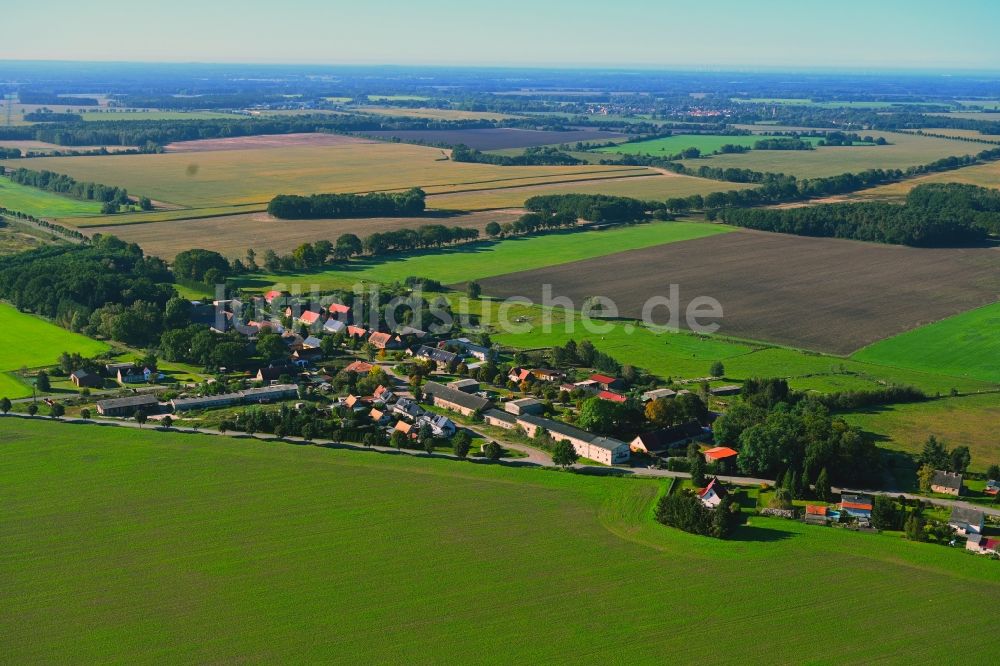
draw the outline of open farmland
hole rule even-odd
[[[993,391],[1000,387],[995,383],[927,371],[912,370],[835,356],[713,335],[703,336],[684,331],[662,331],[628,322],[601,322],[601,331],[588,331],[577,314],[567,315],[564,311],[526,305],[511,308],[506,319],[515,326],[501,326],[497,301],[483,300],[484,308],[473,307],[472,312],[490,330],[492,341],[517,349],[537,349],[566,344],[568,340],[589,339],[598,350],[608,354],[621,363],[645,369],[661,377],[683,380],[707,377],[713,361],[723,361],[725,368],[725,382],[745,380],[752,377],[779,377],[787,379],[793,389],[805,391],[833,392],[855,390],[872,390],[894,384],[915,386],[930,394],[947,393],[954,389],[964,392]]]
[[[266,135],[256,135],[175,142],[165,146],[166,152],[206,152],[232,150],[276,149],[285,149],[303,146],[337,146],[375,143],[371,140],[359,137],[317,132],[318,133],[295,133]]]
[[[482,111],[470,111],[455,109],[443,109],[419,107],[415,108],[397,107],[362,107],[352,108],[357,112],[396,117],[406,117],[449,121],[464,120],[503,120],[515,117],[514,115]]]
[[[33,368],[54,364],[63,351],[78,352],[86,356],[92,356],[108,349],[106,344],[69,331],[32,315],[20,312],[5,303],[0,303],[0,397],[16,398],[31,395],[31,388],[11,375],[22,367]]]
[[[428,197],[427,205],[434,208],[460,210],[481,210],[521,206],[526,199],[534,196],[561,194],[600,194],[632,197],[641,199],[662,201],[671,197],[685,197],[696,194],[704,195],[712,192],[745,189],[752,185],[718,181],[670,173],[650,175],[640,171],[637,175],[626,177],[584,179],[576,176],[571,182],[536,185],[519,185],[447,194],[435,194]]]
[[[1000,393],[943,398],[929,402],[886,406],[869,412],[848,414],[844,417],[851,423],[857,425],[874,434],[880,439],[879,446],[919,455],[928,435],[933,434],[950,448],[963,445],[969,446],[972,458],[971,470],[984,472],[990,464],[1000,464],[1000,440],[995,432],[1000,421]]]
[[[918,370],[938,372],[1000,383],[1000,301],[984,307],[966,312],[876,343],[856,353],[853,357],[862,360]],[[994,273],[1000,273],[999,264],[994,262]]]
[[[16,148],[21,150],[22,154],[33,153],[50,153],[74,151],[94,151],[103,149],[109,152],[119,152],[136,148],[133,146],[101,146],[97,145],[85,146],[66,146],[34,140],[4,140],[0,139],[0,147],[7,148]]]
[[[659,526],[651,519],[651,506],[662,486],[658,481],[605,478],[490,465],[213,437],[7,419],[0,431],[6,509],[0,515],[4,546],[0,560],[5,602],[0,617],[7,658],[16,662],[271,661],[464,662],[495,659],[523,663],[559,662],[578,654],[596,662],[699,661],[709,644],[716,659],[785,662],[945,661],[966,648],[970,633],[985,654],[1000,649],[990,605],[1000,591],[996,563],[938,546],[754,516],[729,542],[703,538]],[[746,623],[750,608],[755,619],[796,631],[757,631],[751,646],[735,627]],[[843,640],[845,635],[879,635],[879,641]],[[925,640],[928,626],[935,627],[935,640]]]
[[[993,161],[944,172],[934,173],[853,193],[852,197],[880,199],[892,199],[905,197],[910,190],[919,185],[930,183],[961,183],[993,188],[1000,188],[1000,162]]]
[[[432,252],[392,255],[376,259],[353,260],[341,268],[315,272],[262,275],[241,280],[242,286],[265,289],[277,283],[310,285],[317,284],[322,289],[346,288],[360,281],[387,283],[402,280],[409,276],[418,276],[437,280],[443,283],[453,283],[568,262],[634,249],[728,233],[731,227],[694,222],[661,222],[628,226],[596,231],[577,229],[543,235],[464,244]]]
[[[666,295],[669,284],[679,284],[682,304],[698,296],[709,296],[721,301],[725,313],[719,333],[740,338],[764,340],[794,347],[846,354],[879,340],[993,301],[1000,290],[1000,249],[919,249],[842,240],[799,237],[757,232],[742,231],[680,244],[646,248],[595,259],[492,278],[483,282],[484,293],[497,296],[523,295],[536,300],[540,297],[539,285],[552,284],[554,294],[568,296],[580,305],[589,296],[604,295],[614,299],[622,315],[638,318],[645,300],[655,295]]]
[[[341,219],[327,220],[278,220],[263,212],[180,220],[167,224],[135,224],[91,227],[86,229],[87,233],[113,234],[125,240],[137,243],[147,252],[170,260],[180,252],[195,247],[214,250],[230,257],[243,257],[247,248],[254,248],[261,255],[267,248],[283,254],[306,242],[314,242],[321,239],[334,240],[341,234],[353,233],[361,237],[377,232],[383,232],[429,224],[440,224],[483,229],[491,220],[502,223],[514,221],[521,213],[508,211],[492,211],[488,213],[427,215],[422,217]]]
[[[405,144],[383,143],[350,143],[330,146],[296,146],[278,149],[216,150],[202,152],[65,158],[37,158],[17,161],[17,166],[52,170],[84,180],[124,186],[134,195],[145,195],[155,200],[194,208],[268,202],[277,193],[306,194],[322,192],[360,192],[401,189],[417,186],[428,188],[446,186],[451,188],[482,189],[484,184],[522,179],[561,179],[575,175],[634,171],[635,168],[594,165],[558,167],[512,167],[450,162],[440,149]]]
[[[231,119],[235,117],[241,117],[237,114],[208,111],[173,111],[146,109],[130,109],[128,110],[87,110],[80,114],[85,121],[155,121],[196,120]]]
[[[38,217],[72,217],[101,214],[101,202],[79,200],[37,188],[13,182],[5,177],[0,177],[0,207],[29,214]]]
[[[755,143],[765,138],[758,135],[722,135],[700,134],[685,135],[680,134],[644,141],[625,143],[612,147],[599,148],[594,152],[636,155],[669,156],[677,154],[685,149],[693,147],[705,154],[719,150],[723,146],[729,144],[752,148]],[[803,137],[803,141],[809,141],[815,144],[821,139],[817,137]]]
[[[742,168],[760,171],[782,173],[807,178],[837,175],[846,172],[859,172],[869,169],[903,169],[910,166],[926,164],[945,157],[979,153],[984,147],[980,144],[971,142],[901,133],[871,132],[866,131],[861,133],[875,137],[884,136],[891,144],[882,146],[820,147],[810,151],[751,151],[741,154],[727,154],[683,161],[685,166],[694,169],[704,165],[721,168]]]
[[[481,150],[491,150],[540,146],[591,141],[604,141],[623,137],[620,133],[608,131],[589,129],[562,131],[550,131],[509,128],[490,129],[428,130],[372,131],[364,134],[384,138],[397,138],[403,141],[418,141],[424,143],[450,145],[463,144],[471,148]]]

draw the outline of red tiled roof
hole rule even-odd
[[[367,335],[368,331],[362,327],[354,326],[352,325],[347,327],[347,331],[348,335],[355,337],[363,337]]]
[[[319,313],[311,311],[305,311],[297,318],[302,322],[308,325],[314,324],[318,321],[320,317]]]
[[[350,312],[351,307],[346,305],[335,303],[333,303],[327,306],[327,310],[331,313],[345,314]]]
[[[811,515],[826,516],[827,514],[827,507],[819,505],[806,505],[806,513]]]
[[[713,447],[704,452],[705,457],[711,460],[719,460],[738,455],[737,451],[728,447]]]
[[[609,391],[602,390],[596,394],[598,398],[609,401],[618,403],[622,403],[626,401],[626,397],[623,395]]]
[[[841,507],[844,508],[860,510],[866,510],[870,511],[873,507],[872,504],[859,503],[849,502],[841,502]]]
[[[345,367],[345,371],[351,371],[355,372],[359,374],[367,374],[373,368],[372,364],[359,360],[352,363]]]
[[[601,384],[609,384],[615,382],[616,378],[605,375],[599,374],[592,374],[589,379]]]
[[[380,332],[374,332],[369,337],[369,342],[376,347],[383,348],[388,344],[392,337],[390,333]]]
[[[283,295],[283,292],[278,290],[270,290],[264,294],[264,299],[267,303],[271,303],[274,299],[279,297]]]

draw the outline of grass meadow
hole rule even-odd
[[[717,661],[879,663],[945,661],[967,648],[970,635],[984,655],[1000,649],[990,606],[1000,591],[997,563],[945,547],[755,517],[728,542],[699,537],[656,525],[650,513],[661,483],[396,455],[10,418],[0,430],[5,511],[0,514],[0,577],[4,582],[0,626],[8,659],[15,662],[281,661],[452,662],[628,662],[701,660],[708,645]]]
[[[972,458],[971,470],[983,472],[992,464],[1000,464],[1000,442],[997,437],[997,425],[1000,421],[1000,393],[944,398],[926,403],[892,405],[866,412],[845,415],[848,421],[874,434],[879,440],[879,446],[919,455],[928,436],[933,434],[950,448],[962,445],[969,446]]]
[[[719,150],[723,145],[730,144],[752,148],[756,142],[766,138],[758,135],[723,135],[697,134],[695,135],[676,135],[644,141],[625,143],[612,147],[599,148],[594,152],[639,155],[667,156],[678,154],[684,149],[693,147],[699,149],[703,155]],[[804,137],[803,141],[809,141],[814,144],[821,140],[817,137]]]
[[[586,174],[636,171],[636,168],[595,165],[560,167],[500,167],[491,165],[450,162],[441,149],[405,144],[371,142],[321,146],[297,145],[276,149],[270,148],[114,156],[77,157],[70,160],[58,158],[38,158],[19,160],[16,165],[38,170],[47,169],[70,175],[77,179],[124,186],[130,193],[181,206],[197,208],[266,203],[277,193],[297,194],[362,192],[422,187],[432,191],[483,189],[517,181],[527,185]]]
[[[852,197],[883,199],[892,199],[905,197],[911,189],[919,185],[931,183],[961,183],[990,188],[1000,188],[1000,162],[993,161],[944,172],[930,174],[853,193]]]
[[[714,336],[701,336],[686,332],[657,331],[627,322],[605,322],[609,328],[599,333],[588,333],[575,315],[571,330],[565,325],[566,315],[558,312],[550,315],[554,325],[546,332],[541,307],[516,310],[520,330],[513,332],[496,331],[491,337],[495,342],[515,348],[546,348],[564,344],[570,339],[590,339],[597,349],[610,355],[621,363],[643,368],[659,376],[683,379],[707,377],[713,361],[723,361],[726,379],[740,381],[753,377],[784,377],[794,389],[823,392],[874,389],[890,384],[914,385],[931,394],[951,392],[952,387],[964,392],[996,389],[999,383],[951,375],[931,369],[918,370],[748,341]],[[489,321],[497,321],[496,307],[491,306]]]
[[[996,383],[1000,383],[1000,301],[991,305],[966,312],[876,343],[854,353],[853,359],[921,371],[938,373]]]
[[[466,244],[433,252],[394,255],[376,260],[352,260],[345,268],[303,273],[284,273],[256,275],[238,281],[239,286],[263,290],[277,284],[319,285],[320,289],[348,288],[361,281],[388,283],[416,275],[449,284],[601,256],[626,250],[711,236],[732,231],[730,227],[697,222],[662,222],[629,226],[597,231],[580,229],[537,236]]]
[[[101,203],[93,201],[85,201],[74,199],[33,187],[12,182],[9,178],[0,177],[0,207],[6,208],[39,217],[73,217],[91,215],[99,215],[101,211]]]
[[[721,168],[745,168],[759,171],[782,173],[808,178],[838,175],[845,172],[859,172],[869,169],[901,169],[909,166],[925,164],[949,156],[959,156],[978,153],[983,149],[982,144],[912,134],[865,131],[864,135],[884,136],[890,144],[881,146],[821,147],[811,151],[751,151],[741,154],[729,154],[682,161],[687,167],[694,169],[704,165]]]
[[[92,356],[107,350],[108,346],[103,343],[69,331],[32,315],[20,312],[10,305],[0,302],[0,397],[18,398],[31,395],[31,388],[16,378],[13,374],[22,367],[33,368],[54,364],[63,351],[78,352],[86,356]]]

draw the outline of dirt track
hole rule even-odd
[[[725,309],[719,333],[845,355],[873,342],[996,300],[1000,290],[1000,248],[952,249],[924,249],[746,231],[739,232],[626,252],[609,256],[481,280],[484,293],[497,296],[524,295],[539,301],[543,284],[552,284],[554,295],[569,296],[579,306],[588,296],[603,295],[614,299],[622,316],[640,318],[643,305],[650,296],[668,294],[669,284],[679,284],[682,309],[697,295],[716,298]]]

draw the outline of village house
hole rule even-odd
[[[323,324],[323,332],[334,335],[346,331],[347,326],[344,322],[334,318],[330,318]]]
[[[455,353],[433,347],[422,345],[413,352],[413,357],[434,362],[438,369],[444,369],[454,364],[458,364],[462,358]]]
[[[710,394],[716,396],[727,396],[739,394],[742,389],[740,385],[726,385],[708,389]]]
[[[351,307],[340,303],[331,303],[326,306],[327,312],[331,318],[342,321],[346,323],[349,319],[351,314]]]
[[[402,432],[408,439],[412,439],[417,436],[416,427],[412,424],[401,420],[397,421],[393,429],[394,432]]]
[[[450,382],[445,386],[466,393],[473,394],[479,391],[480,385],[478,381],[470,378],[461,379]]]
[[[283,376],[294,376],[298,371],[292,367],[285,365],[278,365],[259,369],[255,377],[256,381],[264,383],[270,383],[278,381]]]
[[[381,426],[387,425],[390,420],[390,418],[384,411],[374,408],[369,412],[369,417],[372,421]]]
[[[725,460],[733,459],[738,456],[738,452],[730,447],[718,446],[707,449],[704,453],[704,457],[707,463],[716,463]]]
[[[507,401],[503,406],[504,411],[516,415],[533,414],[541,414],[544,410],[544,403],[534,398],[525,398]]]
[[[481,361],[488,361],[494,357],[494,352],[490,348],[473,343],[467,338],[458,338],[440,342],[438,347],[444,349],[457,349],[461,354],[474,357]]]
[[[304,349],[319,349],[322,343],[320,338],[312,335],[310,335],[304,339],[302,344]]]
[[[672,449],[680,449],[695,441],[701,441],[711,437],[711,432],[703,427],[695,420],[687,423],[643,433],[639,435],[630,442],[630,450],[637,453],[645,453],[658,456],[664,455]]]
[[[115,398],[96,402],[96,408],[99,415],[113,417],[132,417],[137,410],[149,413],[158,409],[159,405],[158,399],[153,395],[147,394],[119,398]]]
[[[713,478],[703,490],[699,492],[699,498],[704,505],[711,508],[716,508],[728,495],[728,491],[724,485],[720,482],[718,478]]]
[[[531,370],[532,375],[539,381],[548,382],[560,382],[565,376],[563,372],[556,370],[540,368],[536,368]]]
[[[963,476],[957,473],[939,470],[935,470],[931,482],[931,491],[937,493],[959,496],[962,490]]]
[[[856,518],[862,519],[866,519],[870,518],[873,507],[873,501],[871,496],[858,493],[842,493],[840,507],[841,511]]]
[[[600,399],[616,403],[624,403],[628,399],[623,395],[612,391],[602,390],[595,395]]]
[[[70,378],[73,384],[80,388],[99,388],[103,387],[104,382],[103,378],[96,374],[87,371],[83,369],[78,369],[70,374]]]
[[[358,360],[356,360],[345,367],[343,371],[346,372],[353,372],[359,375],[366,375],[375,367],[370,363]]]
[[[368,332],[365,328],[357,326],[349,325],[346,330],[347,336],[353,338],[364,339],[368,336]]]
[[[534,380],[534,373],[529,369],[518,367],[513,367],[508,373],[507,377],[509,381],[519,384],[530,379]]]
[[[966,542],[966,549],[977,554],[991,555],[995,556],[1000,554],[1000,538],[990,537],[985,537],[980,534],[970,534]]]
[[[429,425],[433,436],[436,437],[450,438],[456,433],[457,429],[453,421],[443,415],[426,413],[417,419],[417,425],[419,426],[425,423]]]
[[[544,430],[553,441],[567,441],[573,446],[578,455],[608,465],[618,464],[627,462],[630,457],[629,445],[616,439],[596,435],[562,422],[533,415],[522,414],[516,417],[518,425],[523,428],[529,437],[535,437],[540,430]]]
[[[959,535],[982,534],[985,523],[985,513],[981,510],[969,507],[955,506],[951,512],[948,523]]]
[[[496,409],[487,409],[482,414],[485,423],[489,425],[502,428],[508,430],[512,430],[518,427],[517,419],[510,413]]]
[[[424,414],[424,410],[415,402],[407,398],[399,398],[390,410],[398,416],[414,420],[418,418]]]
[[[825,525],[829,523],[831,518],[828,509],[825,505],[807,505],[805,508],[804,521],[808,523]]]
[[[368,337],[368,342],[377,348],[387,350],[400,349],[403,347],[402,340],[397,336],[383,332],[374,332]]]
[[[492,405],[488,399],[458,391],[436,382],[426,382],[423,387],[423,392],[429,397],[434,405],[460,413],[466,416],[470,416],[488,408]]]
[[[148,368],[144,368],[141,370],[137,367],[133,365],[126,368],[119,368],[117,374],[116,379],[119,384],[123,385],[141,383],[145,383],[160,376],[155,370]]]
[[[644,392],[641,397],[642,402],[648,402],[663,398],[671,398],[676,395],[676,391],[666,388],[661,388]]]
[[[269,305],[274,305],[279,304],[288,296],[287,292],[279,290],[269,290],[264,295],[264,301]]]
[[[624,383],[621,379],[601,374],[592,374],[589,378],[589,380],[595,383],[601,390],[608,391],[616,391],[624,388]]]

